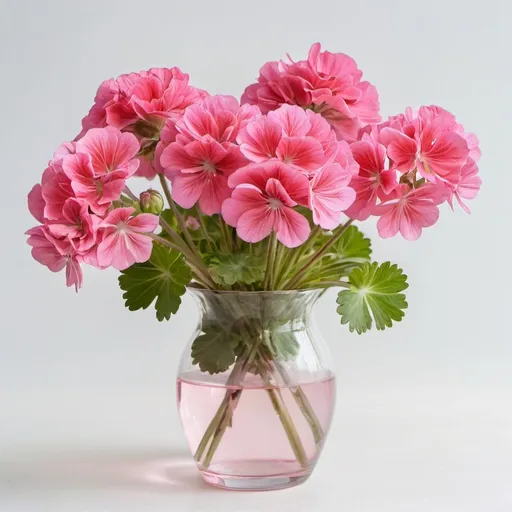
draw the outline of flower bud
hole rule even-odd
[[[164,202],[162,197],[158,191],[150,189],[141,193],[139,199],[141,211],[145,213],[149,213],[157,215],[161,213],[164,208]]]
[[[187,228],[193,231],[196,231],[200,229],[200,223],[195,217],[189,216],[185,219],[185,224]]]

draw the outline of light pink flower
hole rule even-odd
[[[94,170],[91,157],[88,153],[76,153],[76,154],[65,156],[62,162],[62,167],[66,176],[70,180],[70,184],[75,196],[86,201],[93,211],[99,215],[104,215],[112,202],[119,199],[126,185],[126,169],[121,169],[97,176]]]
[[[111,127],[91,129],[76,143],[76,153],[85,153],[90,155],[93,169],[96,176],[102,176],[112,172],[123,171],[125,178],[129,177],[134,174],[139,164],[135,158],[140,148],[137,138],[132,133],[123,133],[116,128]]]
[[[146,261],[151,257],[152,241],[145,233],[152,233],[158,225],[158,217],[151,214],[142,214],[132,217],[135,208],[118,208],[109,213],[105,219],[101,222],[100,227],[104,229],[102,242],[98,245],[97,257],[99,265],[103,267],[112,266],[119,270],[125,269],[136,263],[141,263]]]
[[[353,204],[347,209],[346,213],[349,217],[360,220],[366,220],[372,213],[378,199],[383,197],[392,192],[397,184],[396,171],[386,169],[386,154],[385,147],[377,142],[371,135],[363,134],[363,140],[351,144],[350,147],[353,157],[359,166],[359,171],[351,178],[350,187],[356,191],[356,198]]]
[[[46,267],[53,272],[58,272],[65,268],[66,270],[66,285],[69,287],[74,285],[77,292],[84,282],[79,260],[67,240],[60,241],[53,237],[45,226],[36,226],[25,233],[30,236],[26,241],[32,248],[31,252],[34,259]]]
[[[452,208],[452,197],[454,196],[460,205],[466,213],[470,213],[470,210],[463,200],[464,199],[470,200],[475,198],[481,186],[482,182],[481,178],[478,175],[478,168],[474,160],[470,158],[466,164],[462,167],[459,181],[453,188],[452,192],[453,196],[449,199],[449,203]]]
[[[163,150],[160,161],[166,175],[172,181],[172,195],[176,202],[184,208],[190,208],[198,202],[201,209],[205,214],[210,215],[220,212],[223,201],[229,197],[231,193],[228,183],[229,176],[236,170],[245,165],[247,161],[242,155],[238,146],[228,143],[224,145],[210,138],[202,140],[196,140],[184,145],[177,142],[171,144]]]
[[[348,172],[338,164],[334,163],[321,168],[313,177],[310,183],[310,208],[313,213],[313,220],[316,225],[320,225],[322,228],[332,230],[340,224],[340,215],[345,210],[353,203],[356,197],[355,191],[348,186],[352,178],[352,174]]]
[[[339,53],[321,52],[320,44],[316,43],[311,48],[307,60],[295,62],[269,62],[261,68],[258,83],[248,86],[242,97],[242,102],[258,105],[264,113],[274,110],[284,103],[293,104],[312,109],[322,114],[334,128],[340,140],[354,141],[360,128],[366,124],[380,122],[378,95],[374,86],[367,82],[361,81],[362,75],[354,60],[346,55]]]
[[[301,244],[309,237],[310,227],[306,218],[292,208],[307,201],[309,182],[306,176],[287,165],[277,162],[269,162],[262,164],[254,164],[236,172],[229,178],[230,186],[236,187],[231,197],[222,204],[222,216],[229,225],[236,227],[238,235],[244,240],[251,243],[256,243],[267,237],[273,230],[276,234],[277,239],[287,247],[295,247]]]
[[[374,213],[380,216],[377,226],[379,234],[382,238],[394,237],[399,231],[405,239],[413,241],[421,236],[422,228],[431,226],[437,222],[439,215],[438,205],[446,199],[443,185],[438,186],[429,184],[416,189],[411,189],[406,185],[399,185],[390,200],[374,208]]]

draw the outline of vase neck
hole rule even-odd
[[[231,323],[243,318],[264,325],[275,322],[286,323],[290,322],[307,324],[311,310],[324,290],[273,291],[265,292],[228,292],[197,289],[188,289],[199,304],[202,320],[210,323],[227,322]]]

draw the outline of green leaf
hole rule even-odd
[[[202,372],[206,372],[213,374],[224,372],[235,362],[236,354],[236,350],[240,342],[240,338],[233,333],[228,332],[221,328],[213,328],[205,331],[196,338],[192,345],[191,355],[193,359],[193,364],[197,364]]]
[[[242,283],[249,284],[263,280],[264,268],[265,263],[263,258],[259,256],[242,253],[234,253],[227,255],[222,255],[215,259],[211,264],[217,282],[231,286],[236,283]]]
[[[287,361],[292,359],[299,353],[299,344],[293,331],[270,331],[270,350],[272,354],[272,359],[275,359]]]
[[[369,261],[372,250],[371,249],[371,243],[369,238],[365,238],[364,234],[355,226],[351,225],[346,230],[331,248],[331,252],[335,253],[337,259],[348,260],[346,259],[360,258]]]
[[[349,323],[349,328],[352,333],[355,329],[358,334],[364,333],[371,328],[374,320],[377,329],[381,330],[392,326],[393,321],[398,322],[403,318],[404,314],[403,310],[408,306],[404,294],[400,293],[408,287],[407,277],[400,268],[387,262],[380,265],[376,263],[366,264],[360,268],[353,269],[349,276],[350,289],[341,291],[338,295],[337,302],[339,306],[337,310],[341,316],[341,324]]]
[[[176,250],[171,250],[160,244],[154,243],[150,260],[144,263],[135,264],[120,273],[119,280],[120,287],[124,292],[125,306],[131,311],[148,308],[156,300],[155,305],[157,320],[169,320],[171,315],[176,313],[181,303],[181,296],[186,292],[186,286],[191,280],[191,271],[184,261],[182,254]]]

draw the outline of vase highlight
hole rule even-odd
[[[177,383],[179,413],[190,448],[205,481],[218,487],[240,490],[271,490],[299,484],[306,480],[314,468],[323,447],[331,422],[335,400],[335,380],[329,364],[328,350],[312,321],[312,309],[322,290],[311,290],[276,292],[220,292],[190,289],[200,307],[199,325],[182,358]]]

